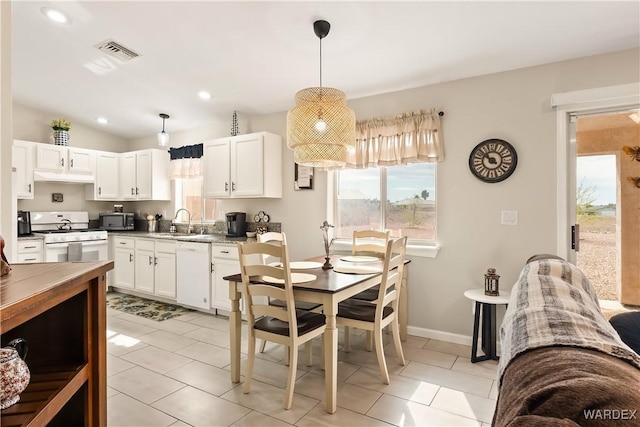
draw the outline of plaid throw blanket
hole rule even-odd
[[[501,383],[505,369],[513,358],[522,353],[537,348],[555,346],[566,346],[593,349],[626,361],[640,369],[640,356],[623,343],[617,333],[601,313],[595,290],[579,268],[568,262],[557,259],[542,259],[528,264],[524,267],[510,297],[510,302],[500,329],[502,355],[499,360],[498,377]]]

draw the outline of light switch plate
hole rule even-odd
[[[517,225],[518,223],[518,211],[516,210],[502,210],[501,213],[501,224],[504,225]]]

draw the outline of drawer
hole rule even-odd
[[[154,251],[154,240],[146,239],[136,239],[136,250],[143,250]]]
[[[212,258],[230,259],[239,260],[239,258],[237,246],[228,245],[212,245]]]
[[[167,253],[175,254],[176,250],[176,242],[170,241],[166,241],[156,240],[155,243],[155,250],[156,252]]]
[[[43,257],[42,253],[21,253],[17,254],[17,262],[20,263],[28,263],[43,262]]]
[[[114,237],[113,240],[114,248],[125,248],[134,249],[135,245],[135,240],[132,238],[130,238]]]
[[[18,246],[17,250],[18,254],[22,254],[41,253],[43,249],[43,241],[39,240],[28,240],[24,241],[18,241]]]

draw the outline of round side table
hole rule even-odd
[[[479,289],[469,289],[464,292],[465,297],[475,302],[474,327],[473,331],[471,357],[471,362],[474,363],[487,360],[499,360],[496,350],[496,305],[508,305],[510,295],[510,291],[501,290],[499,296],[491,296],[485,295],[483,287]],[[478,339],[480,318],[482,312],[482,350],[485,355],[477,356]]]

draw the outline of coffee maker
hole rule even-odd
[[[226,214],[227,229],[227,233],[226,237],[244,237],[246,232],[246,213],[242,212],[230,212]]]
[[[17,213],[17,232],[18,236],[30,235],[32,231],[31,228],[30,211],[25,211],[19,210]]]

